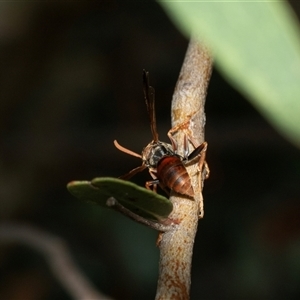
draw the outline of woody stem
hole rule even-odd
[[[159,275],[156,300],[169,299],[189,299],[190,286],[191,280],[191,268],[194,239],[196,234],[198,222],[199,208],[201,208],[203,203],[202,192],[203,183],[201,177],[201,173],[197,169],[197,163],[187,167],[189,173],[192,181],[192,185],[196,195],[194,201],[178,196],[178,194],[171,193],[170,201],[173,203],[174,209],[169,218],[179,220],[179,224],[173,229],[162,234],[159,246],[160,250],[160,258]],[[212,66],[212,60],[210,54],[203,44],[192,38],[189,44],[183,65],[174,91],[172,103],[172,127],[175,127],[189,120],[189,129],[193,139],[200,145],[204,140],[204,130],[205,118],[204,107],[208,83],[210,78]],[[178,146],[178,153],[184,146],[184,131],[179,129],[174,138]]]

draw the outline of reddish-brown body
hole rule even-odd
[[[174,155],[172,156],[165,156],[158,162],[157,167],[157,177],[161,185],[167,187],[171,190],[173,190],[178,193],[192,197],[194,196],[194,191],[192,187],[190,177],[187,171],[180,158],[180,157]]]

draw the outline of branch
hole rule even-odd
[[[74,299],[112,300],[112,299],[99,293],[91,284],[78,268],[73,261],[67,247],[62,239],[41,231],[29,226],[17,224],[4,223],[0,225],[0,242],[16,242],[25,244],[41,252],[45,257],[48,262],[51,269],[55,276],[68,291]]]
[[[195,201],[171,193],[170,201],[172,201],[174,208],[169,218],[179,220],[181,222],[172,230],[166,232],[161,235],[160,248],[160,261],[158,285],[157,289],[156,300],[167,299],[189,299],[192,256],[193,246],[198,224],[200,207],[203,206],[202,189],[203,187],[202,172],[197,169],[197,163],[187,167],[188,172],[190,175],[195,193]],[[205,118],[204,107],[208,84],[211,75],[212,65],[212,60],[207,49],[193,37],[189,44],[185,58],[174,93],[172,103],[172,127],[180,125],[189,120],[190,120],[188,128],[192,136],[193,140],[200,144],[204,141],[204,132]],[[181,129],[174,138],[178,144],[178,150],[183,149],[184,138],[185,132]]]

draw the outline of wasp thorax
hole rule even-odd
[[[147,167],[152,168],[156,168],[158,163],[164,156],[173,155],[175,154],[171,144],[165,143],[160,141],[156,142],[153,141],[147,145],[144,149],[142,153],[142,159]]]

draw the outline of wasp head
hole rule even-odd
[[[150,143],[143,149],[142,154],[142,159],[145,165],[149,168],[155,168],[157,167],[157,163],[165,156],[176,155],[171,144],[165,143],[160,141],[154,142],[156,141],[153,141]]]

